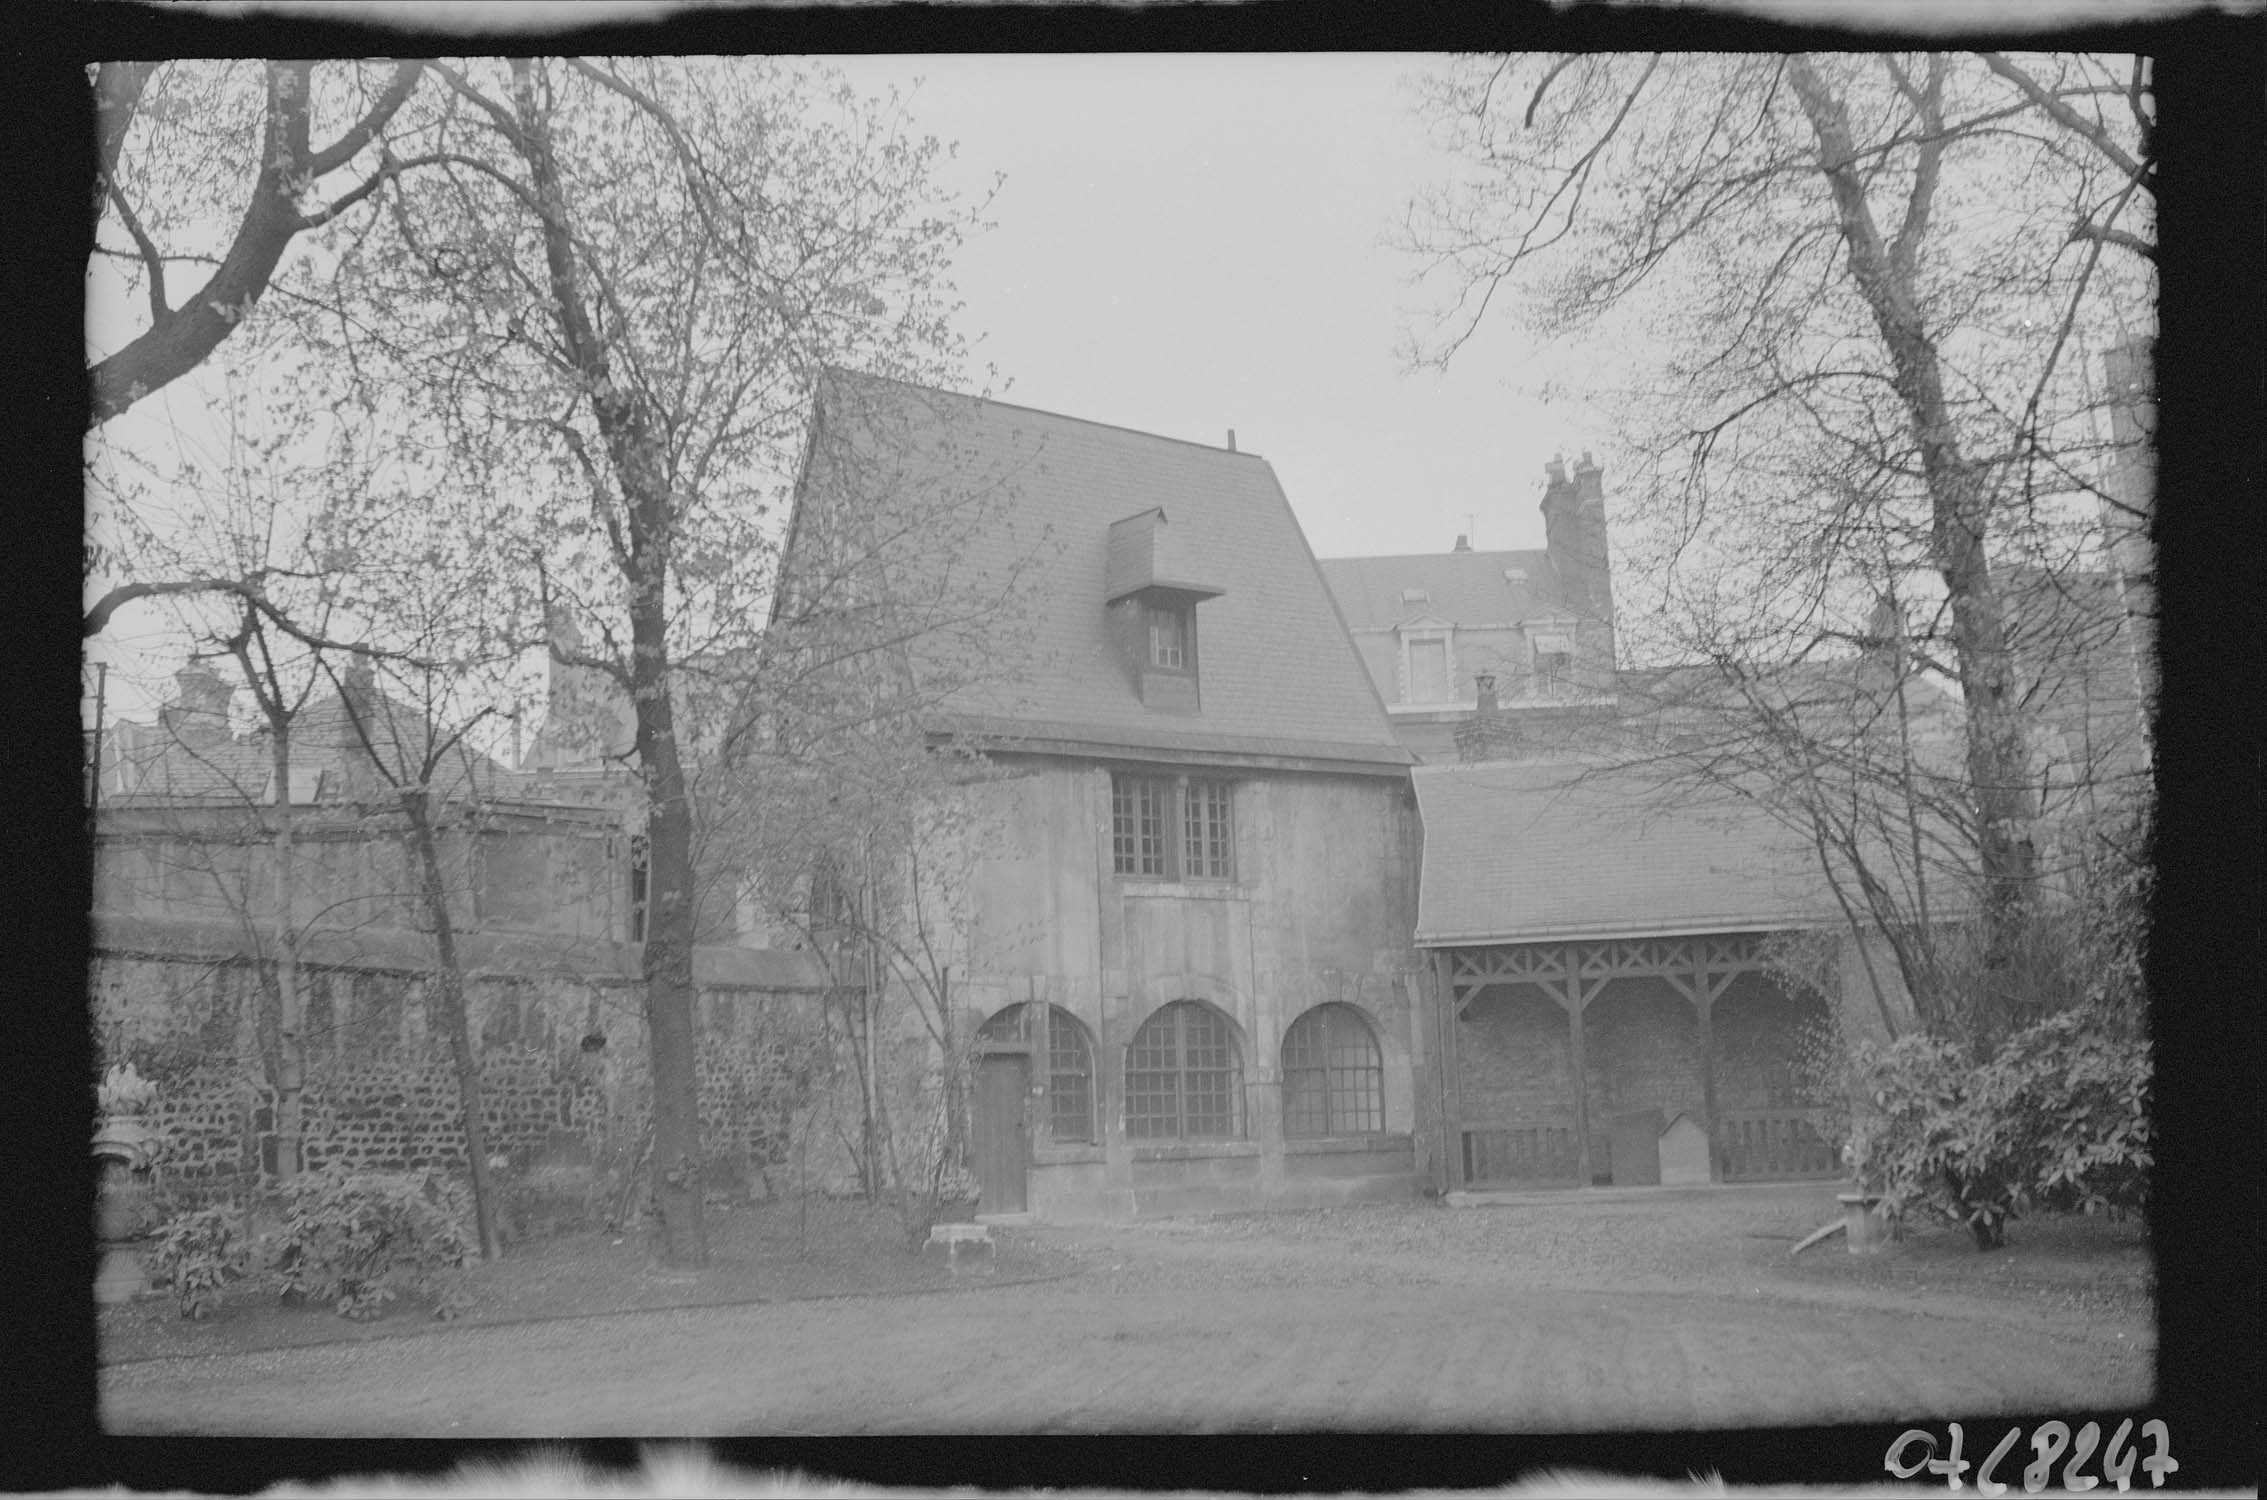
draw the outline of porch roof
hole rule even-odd
[[[1417,768],[1413,773],[1424,829],[1416,943],[1433,948],[1597,938],[1768,930],[1810,926],[1841,919],[1807,841],[1749,802],[1681,793],[1670,797],[1640,773],[1592,763],[1561,761],[1500,761]]]

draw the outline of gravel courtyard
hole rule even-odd
[[[2007,1252],[1977,1256],[1941,1231],[1913,1234],[1881,1256],[1851,1257],[1833,1240],[1790,1259],[1789,1246],[1832,1213],[1830,1184],[1537,1198],[1463,1210],[1418,1203],[1091,1228],[1002,1229],[1062,1264],[1060,1279],[1006,1287],[969,1274],[964,1291],[646,1312],[498,1327],[440,1327],[413,1337],[114,1364],[103,1375],[104,1424],[116,1433],[512,1436],[954,1432],[1669,1428],[1984,1417],[1997,1412],[2136,1407],[2151,1398],[2153,1337],[2146,1250],[2137,1226],[2019,1222]]]

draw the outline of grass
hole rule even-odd
[[[994,1230],[995,1252],[989,1267],[957,1269],[908,1248],[895,1209],[861,1202],[812,1198],[802,1214],[793,1200],[712,1210],[707,1217],[710,1262],[696,1271],[664,1268],[645,1233],[580,1232],[514,1245],[500,1261],[471,1263],[463,1277],[469,1308],[454,1324],[435,1323],[430,1304],[399,1298],[379,1318],[356,1323],[325,1307],[283,1306],[273,1290],[250,1282],[237,1285],[205,1321],[181,1318],[170,1296],[159,1295],[98,1309],[100,1357],[108,1363],[399,1337],[446,1327],[511,1323],[683,1307],[806,1300],[839,1296],[936,1292],[1043,1279],[1068,1271],[1066,1258],[1010,1232]]]
[[[1154,1283],[1283,1287],[1356,1281],[1384,1286],[1422,1283],[1746,1293],[1836,1302],[1955,1306],[2059,1326],[2148,1324],[2154,1287],[2145,1229],[2139,1221],[2044,1215],[2013,1222],[2005,1249],[1979,1253],[1957,1225],[1913,1217],[1879,1254],[1851,1255],[1837,1236],[1793,1256],[1792,1244],[1837,1211],[1831,1183],[1587,1201],[1579,1194],[1509,1206],[1456,1209],[1420,1201],[1163,1221],[1071,1231],[995,1229],[991,1267],[959,1270],[908,1250],[895,1211],[852,1200],[809,1199],[804,1223],[794,1200],[736,1207],[709,1215],[710,1265],[697,1271],[663,1269],[643,1234],[580,1233],[515,1245],[504,1259],[468,1268],[469,1309],[458,1325],[435,1325],[426,1306],[398,1303],[371,1323],[348,1322],[326,1308],[281,1307],[273,1292],[239,1286],[204,1323],[182,1319],[164,1295],[99,1310],[102,1356],[107,1363],[396,1337],[444,1326],[502,1324],[685,1307],[945,1291],[1064,1277],[1093,1266],[1114,1272],[1098,1289]]]

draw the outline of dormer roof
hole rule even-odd
[[[1156,506],[1112,523],[1108,532],[1104,603],[1113,603],[1135,593],[1156,592],[1191,601],[1214,597],[1226,592],[1220,585],[1198,581],[1204,570],[1200,560],[1187,555],[1179,534],[1172,529],[1163,506]]]

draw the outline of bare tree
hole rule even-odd
[[[384,228],[340,257],[331,355],[399,403],[403,430],[433,434],[468,456],[482,484],[523,497],[521,526],[489,536],[540,580],[543,618],[576,626],[550,638],[553,661],[609,679],[627,706],[650,855],[644,970],[655,1101],[655,1178],[668,1259],[704,1260],[692,1027],[692,962],[699,908],[687,766],[705,716],[735,698],[724,688],[755,659],[778,541],[774,504],[799,449],[819,371],[838,361],[931,380],[949,374],[958,356],[943,273],[968,218],[929,191],[934,144],[907,139],[901,118],[776,63],[525,60],[427,64],[438,86],[402,126]]]
[[[2072,565],[2071,520],[2105,500],[2091,358],[2130,332],[2122,320],[2147,303],[2151,108],[2145,59],[1884,54],[1872,57],[1579,56],[1465,60],[1425,86],[1424,107],[1472,169],[1461,183],[1415,204],[1404,242],[1449,289],[1414,357],[1446,363],[1479,328],[1499,291],[1544,335],[1641,336],[1649,347],[1616,404],[1639,462],[1623,489],[1665,596],[1692,579],[1717,598],[1759,592],[1785,613],[1767,633],[1781,663],[1858,636],[1869,606],[1888,591],[1911,611],[1904,641],[1957,691],[1963,728],[1958,825],[1972,842],[1985,922],[1999,950],[2014,942],[2039,876],[2037,793],[2006,584],[2011,569]]]
[[[101,63],[93,71],[98,144],[96,256],[119,265],[147,301],[148,317],[126,343],[94,361],[91,424],[97,428],[197,366],[243,325],[272,282],[295,239],[336,221],[373,195],[394,170],[384,151],[385,131],[422,81],[423,64],[408,61],[381,68],[332,64],[319,84],[314,62],[288,60],[251,64],[134,61]],[[234,227],[215,245],[209,224],[224,217]],[[176,273],[186,266],[201,278],[186,294]],[[317,123],[337,128],[326,144],[315,141]]]

